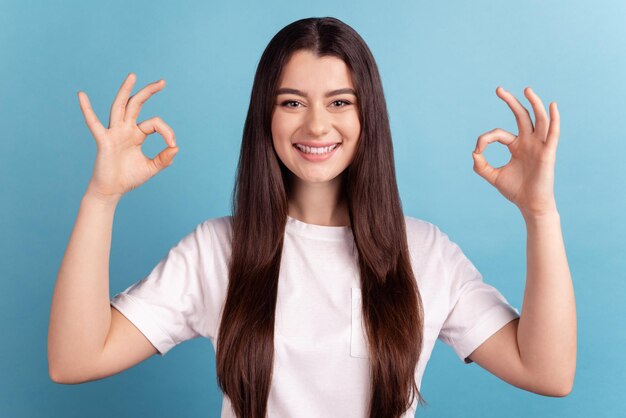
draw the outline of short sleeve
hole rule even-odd
[[[113,297],[110,303],[135,325],[157,349],[160,355],[164,355],[177,344],[202,335],[202,318],[207,317],[204,313],[203,294],[204,275],[202,267],[201,250],[207,246],[210,236],[205,230],[206,224],[201,224],[177,243],[147,276]]]
[[[511,321],[520,317],[519,311],[508,303],[504,296],[494,287],[484,282],[481,274],[472,263],[464,254],[458,245],[449,240],[448,236],[437,229],[438,238],[441,248],[443,260],[448,269],[450,289],[450,303],[448,315],[441,328],[439,338],[453,349],[462,361],[466,363],[472,363],[468,356],[494,333]]]

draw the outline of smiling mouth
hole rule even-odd
[[[306,146],[299,144],[294,144],[293,146],[302,152],[306,154],[317,155],[321,155],[326,154],[331,152],[341,145],[341,143],[337,143],[332,145],[324,147],[312,147]]]

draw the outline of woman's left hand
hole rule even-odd
[[[479,136],[475,150],[472,154],[474,161],[474,171],[495,187],[509,200],[519,207],[524,218],[538,216],[557,211],[554,193],[554,168],[560,128],[560,120],[556,102],[552,102],[549,107],[550,114],[549,119],[541,99],[528,87],[523,91],[532,106],[535,118],[534,126],[527,109],[510,93],[499,86],[495,92],[512,110],[516,118],[518,129],[518,136],[499,128],[494,129]],[[487,162],[482,153],[490,143],[497,141],[506,145],[511,153],[511,159],[505,166],[494,168]]]

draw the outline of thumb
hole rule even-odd
[[[474,161],[474,165],[473,168],[475,172],[489,182],[490,184],[495,186],[495,182],[497,175],[498,170],[490,165],[486,160],[484,156],[480,153],[472,152],[472,156]]]
[[[175,147],[168,147],[155,156],[152,161],[158,172],[171,165],[173,162],[174,157],[177,153],[179,149],[176,145]]]

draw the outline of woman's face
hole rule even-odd
[[[295,52],[283,68],[274,107],[271,126],[274,147],[281,161],[296,176],[291,180],[315,183],[332,181],[347,168],[353,159],[360,133],[360,125],[356,94],[349,69],[342,59],[330,56],[316,57],[311,51],[301,50]]]

